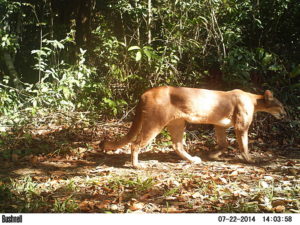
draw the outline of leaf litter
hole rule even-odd
[[[224,155],[225,160],[215,161],[205,160],[205,155],[212,147],[208,141],[212,136],[206,135],[204,140],[193,140],[188,143],[192,154],[203,156],[203,162],[199,165],[192,165],[180,159],[166,143],[165,137],[160,137],[140,154],[140,159],[148,168],[141,170],[135,170],[130,167],[130,146],[115,151],[106,153],[99,151],[98,145],[99,141],[104,134],[109,136],[126,132],[128,124],[120,126],[104,126],[98,129],[88,127],[47,127],[19,132],[18,136],[13,139],[6,139],[6,146],[1,146],[0,169],[0,212],[74,212],[127,213],[180,213],[253,212],[300,213],[300,152],[296,145],[293,152],[285,155],[284,147],[273,144],[275,147],[268,146],[263,148],[255,146],[255,141],[251,142],[253,158],[260,159],[258,163],[252,164],[246,164],[236,156],[236,146],[229,149]],[[256,142],[261,145],[262,139]]]

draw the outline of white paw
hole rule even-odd
[[[133,164],[133,168],[138,169],[145,169],[146,167],[146,165],[139,163],[137,164]]]
[[[191,163],[198,164],[200,164],[202,161],[199,157],[195,156],[193,157],[192,158]]]

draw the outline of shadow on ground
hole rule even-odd
[[[130,158],[130,151],[128,146],[117,153],[108,153],[100,152],[98,145],[99,141],[103,139],[103,132],[108,133],[98,128],[85,129],[87,128],[60,128],[58,129],[49,131],[45,130],[40,130],[35,133],[22,134],[5,137],[6,148],[0,146],[0,178],[17,177],[27,175],[52,176],[56,177],[85,176],[88,172],[100,167],[104,169],[110,167],[117,169],[131,169]],[[154,162],[158,169],[160,164],[171,163],[175,165],[183,161],[175,152],[171,150],[167,152],[155,152],[151,150],[147,152],[140,153],[139,158],[144,163]],[[252,164],[252,166],[263,167],[267,166],[273,162],[274,156],[270,157],[262,152],[253,152],[253,158],[257,159],[257,163]],[[243,164],[248,165],[241,160],[237,151],[233,153],[229,149],[223,160],[218,162],[228,164]],[[216,160],[210,160],[206,155],[206,151],[198,151],[190,154],[200,156],[205,163],[216,162]],[[291,160],[300,158],[299,150],[294,149],[292,155],[290,151],[288,157],[291,156]],[[115,129],[110,132],[114,133]],[[126,126],[121,129],[126,129]]]

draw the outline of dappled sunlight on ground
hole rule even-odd
[[[213,134],[207,133],[188,140],[186,146],[192,155],[199,155],[204,161],[199,165],[194,165],[187,162],[178,157],[171,148],[168,135],[161,135],[140,154],[140,161],[147,166],[142,170],[131,169],[130,160],[130,145],[115,152],[100,152],[98,146],[100,140],[106,136],[113,137],[115,133],[120,135],[127,132],[128,124],[119,125],[99,127],[95,129],[83,128],[61,128],[40,132],[35,132],[10,142],[10,149],[3,149],[0,161],[0,185],[2,193],[0,204],[0,212],[151,212],[299,212],[300,178],[300,154],[298,146],[277,146],[263,145],[262,140],[253,140],[250,145],[252,158],[256,159],[257,163],[251,164],[244,163],[235,147],[234,138],[231,136],[233,146],[223,154],[223,159],[219,161],[213,161],[206,159],[207,153],[214,147]],[[191,137],[198,136],[187,134]]]

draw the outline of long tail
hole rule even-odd
[[[108,141],[104,140],[100,142],[99,146],[101,150],[115,150],[122,147],[127,144],[131,142],[137,135],[140,132],[142,124],[142,103],[140,100],[137,106],[134,119],[132,124],[130,128],[128,133],[123,137],[119,140],[113,141]]]

